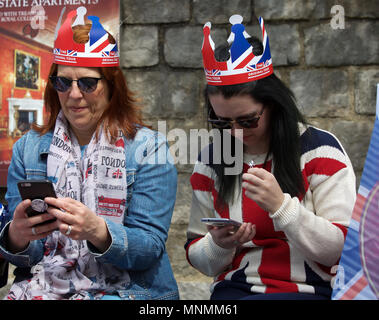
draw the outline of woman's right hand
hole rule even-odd
[[[219,246],[226,249],[230,249],[235,248],[247,242],[251,241],[254,237],[256,233],[256,227],[250,223],[245,222],[239,227],[237,231],[233,232],[236,228],[232,226],[221,227],[207,226],[208,230],[210,233],[214,242]]]
[[[13,219],[10,224],[8,232],[8,247],[11,252],[16,253],[25,250],[28,245],[30,241],[37,240],[44,238],[51,233],[57,228],[57,222],[55,221],[42,226],[34,226],[36,225],[55,218],[54,216],[48,213],[45,213],[30,217],[27,216],[26,210],[31,204],[31,200],[27,199],[18,204],[14,212]],[[33,231],[33,226],[34,228],[34,234]]]

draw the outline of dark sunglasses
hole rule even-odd
[[[75,80],[70,79],[60,76],[50,76],[49,78],[55,90],[59,91],[60,92],[66,92],[71,86],[73,81],[76,81],[78,86],[79,90],[86,93],[90,93],[96,90],[98,81],[102,79],[102,78],[89,77],[85,77]]]
[[[234,123],[237,123],[240,127],[248,129],[251,128],[257,128],[259,120],[263,113],[264,109],[264,107],[261,112],[260,112],[258,116],[249,117],[233,119],[219,119],[215,114],[213,110],[210,110],[208,121],[214,128],[225,129],[231,129]]]

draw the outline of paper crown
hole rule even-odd
[[[246,39],[250,37],[242,24],[243,18],[239,15],[232,15],[228,21],[232,24],[231,33],[227,41],[231,44],[230,51],[230,58],[224,62],[220,62],[215,59],[214,52],[215,46],[210,34],[211,27],[211,23],[207,22],[203,28],[204,39],[202,47],[203,63],[205,71],[207,83],[211,85],[227,85],[238,84],[257,80],[268,76],[273,73],[273,68],[269,45],[269,40],[264,27],[264,22],[261,16],[259,21],[262,32],[263,46],[263,54],[256,57],[253,53],[253,47]]]
[[[89,16],[87,17],[92,23],[91,29],[89,33],[89,41],[83,44],[77,43],[73,38],[73,32],[72,27],[85,24],[84,17],[87,12],[86,7],[80,7],[69,12],[64,22],[61,27],[61,22],[65,8],[62,10],[55,32],[55,38],[53,54],[54,54],[54,63],[64,65],[87,67],[111,67],[119,65],[119,57],[117,45],[109,42],[108,38],[108,34],[101,24],[98,16]],[[76,16],[75,22],[71,25],[72,19]]]

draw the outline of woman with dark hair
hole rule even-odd
[[[337,138],[330,133],[306,124],[296,105],[294,95],[273,73],[267,34],[261,18],[263,45],[256,37],[247,37],[240,16],[231,16],[230,21],[233,26],[230,45],[218,48],[214,55],[209,22],[204,27],[203,58],[208,83],[204,92],[209,122],[214,128],[231,133],[233,144],[243,143],[243,154],[235,154],[236,161],[243,160],[243,171],[236,175],[228,175],[225,170],[230,164],[204,161],[203,154],[224,154],[225,144],[212,144],[200,155],[191,178],[193,195],[186,247],[188,262],[201,272],[215,278],[211,288],[211,299],[331,299],[331,269],[339,260],[355,200],[355,176],[350,160]],[[238,229],[231,225],[213,226],[202,223],[201,218],[225,218],[242,223]],[[238,129],[243,131],[238,137]]]
[[[128,88],[120,68],[116,41],[102,28],[98,17],[88,16],[92,24],[82,25],[75,22],[82,20],[86,10],[82,7],[68,13],[66,20],[60,28],[54,46],[54,59],[44,97],[49,116],[47,124],[30,131],[15,144],[8,174],[8,187],[6,197],[13,219],[5,226],[0,235],[0,255],[17,267],[15,281],[5,299],[178,299],[178,291],[165,246],[175,201],[177,176],[175,168],[169,158],[167,142],[163,136],[145,127],[135,99]],[[44,201],[48,206],[44,213],[28,217],[29,207],[38,210],[30,199],[22,200],[17,189],[17,182],[21,180],[35,180],[49,179],[53,184],[57,198],[45,197]],[[96,41],[100,41],[99,49],[90,49]]]

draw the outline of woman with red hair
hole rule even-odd
[[[77,14],[71,10],[68,18],[59,31],[54,51],[55,61],[51,68],[44,98],[49,117],[47,123],[30,131],[15,144],[8,176],[8,188],[6,196],[13,219],[5,226],[0,235],[0,255],[17,266],[16,279],[8,294],[7,299],[178,299],[178,291],[165,247],[176,195],[177,174],[169,155],[167,142],[162,135],[145,127],[136,101],[128,87],[118,63],[117,45],[111,36],[93,39],[103,30],[97,17],[91,16],[92,24],[71,27],[71,19]],[[30,199],[22,200],[16,186],[19,180],[49,179],[53,183],[57,198],[44,198],[48,212],[29,217],[26,212],[32,204]],[[104,41],[104,49],[94,53],[89,47],[95,41]],[[76,53],[70,56],[68,48],[74,39]]]

